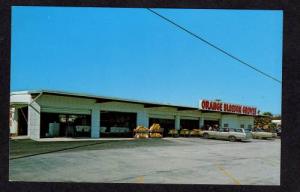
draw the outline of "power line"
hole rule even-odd
[[[279,83],[283,83],[281,81],[274,77],[251,65],[235,56],[213,44],[196,34],[192,32],[184,27],[183,27],[171,20],[155,11],[149,8],[145,8],[148,10],[152,13],[158,16],[168,22],[172,24],[182,30],[196,38],[201,41],[207,44],[212,47],[228,56],[246,66],[267,77]]]

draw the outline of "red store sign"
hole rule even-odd
[[[232,104],[215,101],[203,100],[202,101],[201,99],[199,108],[203,110],[216,111],[233,113],[251,115],[256,115],[257,111],[256,107],[243,106],[243,105]]]

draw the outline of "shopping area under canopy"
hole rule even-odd
[[[23,91],[11,93],[10,123],[10,131],[12,135],[28,135],[31,139],[36,139],[54,137],[96,138],[115,137],[133,137],[133,130],[138,126],[150,127],[152,124],[156,123],[160,125],[163,131],[163,136],[166,137],[170,129],[174,129],[178,130],[185,129],[207,129],[211,126],[241,128],[252,128],[254,125],[254,118],[257,114],[247,114],[232,112],[221,111],[220,105],[229,105],[225,103],[217,104],[219,111],[202,108],[208,100],[198,102],[200,107],[185,106],[143,101],[99,96],[84,94],[45,90],[37,90],[35,91]],[[238,105],[234,105],[247,109],[257,109],[253,107]]]

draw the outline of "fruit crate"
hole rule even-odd
[[[186,137],[190,136],[190,131],[187,129],[183,129],[181,130],[180,131],[180,136]]]
[[[133,130],[134,134],[134,138],[140,139],[143,138],[149,138],[149,129],[145,127],[141,126],[138,126],[137,128]]]

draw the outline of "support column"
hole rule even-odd
[[[40,123],[40,105],[34,101],[28,105],[28,136],[32,139],[40,139],[40,128],[41,130]]]
[[[91,121],[91,138],[100,138],[100,113],[101,115],[99,107],[94,107],[92,108]]]
[[[250,124],[252,128],[251,129],[255,128],[254,127],[254,123],[255,119],[252,115],[252,117],[250,117]]]
[[[181,116],[177,115],[175,117],[175,128],[176,130],[180,130],[180,117]]]
[[[11,112],[10,116],[11,120],[10,118],[10,134],[14,135],[18,135],[18,109],[14,107],[15,108],[10,109],[10,114]]]
[[[219,128],[223,128],[223,116],[221,114],[221,117],[219,121]]]
[[[199,128],[202,128],[204,125],[204,119],[205,118],[201,117],[199,119]]]
[[[143,111],[141,111],[137,113],[137,126],[141,126],[148,127],[149,125],[149,118],[147,112]]]

